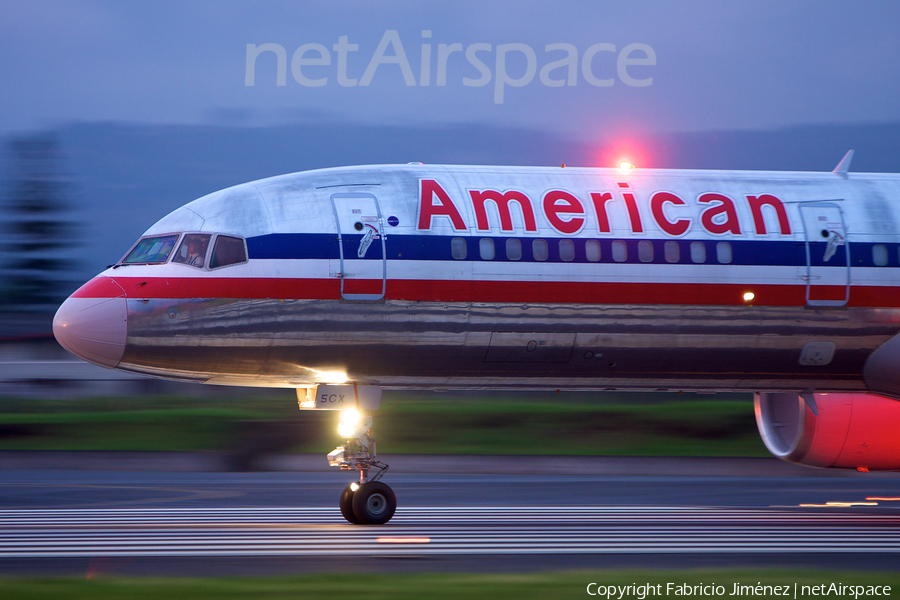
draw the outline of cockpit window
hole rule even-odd
[[[215,245],[210,261],[210,268],[213,269],[217,268],[245,262],[247,261],[246,251],[243,239],[229,236],[219,235],[216,240]]]
[[[204,266],[207,251],[211,236],[208,234],[186,234],[183,239],[180,246],[173,259],[173,263],[179,263],[200,268]]]
[[[154,236],[141,239],[137,244],[122,261],[123,264],[135,264],[162,263],[166,262],[170,254],[178,239],[179,234],[171,234],[173,235]]]

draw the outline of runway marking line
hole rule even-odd
[[[809,503],[799,504],[798,507],[843,507],[866,506],[876,506],[879,504],[876,502],[827,502],[823,504],[817,504]]]

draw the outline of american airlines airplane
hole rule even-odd
[[[301,408],[344,409],[339,432],[347,441],[328,456],[331,464],[360,475],[340,496],[341,513],[351,523],[387,523],[396,508],[395,494],[379,479],[387,467],[377,459],[371,421],[384,389],[641,390],[753,391],[758,428],[769,451],[786,460],[812,466],[866,470],[900,470],[900,175],[849,173],[850,152],[832,173],[639,169],[625,163],[616,168],[544,168],[406,164],[322,169],[259,180],[212,193],[175,210],[148,229],[122,259],[82,286],[58,309],[53,326],[56,339],[73,354],[98,365],[175,380],[224,385],[295,388]]]

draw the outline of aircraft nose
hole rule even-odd
[[[53,322],[53,333],[58,342],[68,351],[83,360],[108,368],[115,368],[119,363],[124,353],[127,334],[127,313],[126,294],[118,284],[108,277],[98,276],[80,288],[62,304],[56,313]]]

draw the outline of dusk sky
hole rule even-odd
[[[588,139],[603,132],[776,128],[796,124],[900,121],[900,3],[893,1],[829,1],[535,2],[525,1],[431,2],[330,0],[325,2],[252,1],[121,1],[9,0],[0,4],[0,71],[3,87],[0,133],[51,127],[73,121],[115,121],[135,123],[254,125],[331,121],[416,125],[466,122],[541,129]],[[276,44],[285,50],[284,85],[278,85],[277,52],[264,52],[255,59],[255,85],[247,86],[247,45]],[[444,56],[446,85],[437,85],[441,46],[460,49]],[[294,76],[293,57],[300,77],[319,82],[317,87],[301,85]],[[334,51],[343,35],[356,51]],[[498,84],[498,60],[502,58],[508,83]],[[427,77],[422,68],[423,43],[430,52]],[[295,58],[295,52],[305,44],[314,44]],[[406,60],[396,57],[399,45]]]

